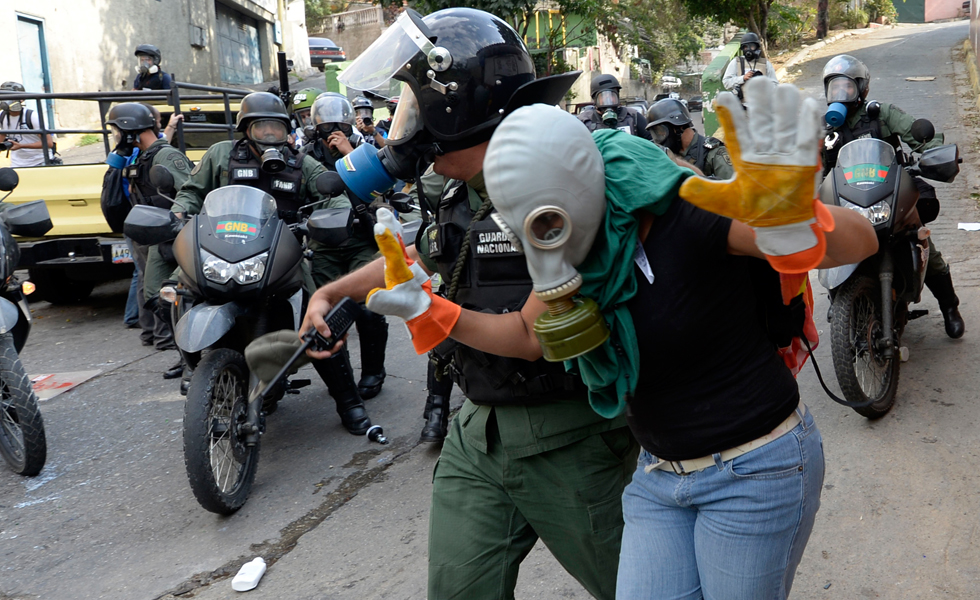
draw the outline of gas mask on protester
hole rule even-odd
[[[484,163],[485,182],[497,212],[491,216],[507,235],[513,245],[525,254],[535,295],[548,305],[548,312],[537,319],[533,327],[548,361],[564,361],[591,351],[607,339],[609,332],[594,300],[573,298],[583,282],[575,267],[585,259],[604,218],[606,203],[603,159],[590,134],[573,115],[552,106],[538,104],[518,109],[504,120],[491,138]],[[526,132],[532,130],[542,132],[536,144],[528,144]],[[533,171],[527,170],[527,164],[536,164]]]
[[[286,164],[283,153],[283,148],[288,142],[288,133],[286,125],[281,121],[273,119],[258,119],[248,124],[247,136],[253,143],[261,154],[261,167],[264,172],[271,173],[277,173],[282,171],[286,168]]]
[[[750,43],[745,45],[742,49],[743,53],[743,57],[748,61],[755,61],[759,59],[761,55],[761,48],[759,44],[754,43]]]
[[[9,113],[20,113],[23,108],[21,101],[15,101],[10,103],[4,102],[0,102],[0,111],[5,111]]]

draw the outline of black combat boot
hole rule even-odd
[[[386,376],[384,365],[386,345],[388,336],[388,325],[384,316],[363,308],[357,319],[356,324],[360,341],[361,363],[361,376],[357,386],[358,392],[363,399],[371,399],[379,394]]]
[[[943,274],[927,274],[925,281],[926,285],[938,301],[943,315],[946,333],[950,338],[957,339],[963,336],[965,332],[965,324],[958,310],[959,301],[954,290],[949,271]]]
[[[311,361],[314,367],[326,385],[330,394],[334,399],[338,413],[344,426],[353,435],[364,435],[370,427],[371,423],[354,381],[347,348],[343,346],[340,352],[328,359]]]
[[[448,432],[448,422],[450,410],[450,397],[453,384],[447,373],[443,375],[441,380],[436,379],[436,366],[430,355],[427,372],[427,385],[429,392],[426,402],[423,418],[427,420],[420,437],[421,442],[436,443],[443,442]]]

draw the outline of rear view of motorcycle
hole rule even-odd
[[[46,439],[43,422],[36,397],[18,354],[24,348],[31,326],[32,320],[20,281],[15,277],[14,272],[19,260],[20,250],[12,235],[35,237],[41,236],[53,227],[43,199],[15,206],[2,205],[0,216],[0,454],[15,473],[27,476],[38,475],[46,461]],[[0,191],[11,192],[20,181],[14,169],[4,168],[0,170]]]
[[[841,148],[836,165],[821,185],[821,201],[858,211],[871,222],[878,236],[879,252],[861,262],[819,271],[819,280],[832,296],[830,312],[832,356],[838,382],[845,398],[858,413],[870,419],[882,418],[894,406],[901,362],[908,359],[908,349],[902,345],[901,340],[907,322],[927,313],[923,310],[909,310],[909,304],[920,302],[929,255],[929,232],[923,225],[916,207],[919,196],[914,176],[950,183],[959,171],[958,148],[951,144],[925,151],[917,162],[882,140],[866,138],[853,141]],[[922,143],[932,138],[934,129],[927,120],[919,120],[913,127],[913,136]]]

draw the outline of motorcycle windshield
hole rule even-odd
[[[217,239],[232,244],[246,244],[256,239],[262,231],[277,214],[276,202],[272,196],[261,190],[247,186],[231,185],[213,191],[206,196],[201,215],[207,219],[208,225]]]
[[[840,151],[838,157],[838,166],[841,170],[847,185],[861,189],[871,189],[883,183],[887,177],[891,168],[895,167],[895,149],[887,143],[876,139],[867,138],[856,140],[845,145]]]

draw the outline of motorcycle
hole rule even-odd
[[[232,514],[245,504],[254,480],[266,415],[274,412],[280,399],[311,383],[307,380],[283,381],[271,395],[249,394],[259,383],[249,372],[243,352],[248,344],[265,333],[284,329],[299,330],[305,308],[302,262],[310,253],[303,242],[308,238],[334,248],[350,237],[355,221],[352,209],[320,209],[306,216],[307,209],[320,202],[300,208],[298,221],[290,225],[280,218],[274,198],[260,189],[234,185],[216,189],[206,196],[201,212],[183,223],[170,211],[150,206],[135,206],[125,220],[125,233],[134,240],[149,245],[173,240],[173,252],[180,269],[177,287],[164,287],[160,296],[172,303],[175,341],[185,362],[193,371],[187,393],[183,423],[183,442],[185,465],[192,491],[203,508],[222,515]],[[317,180],[317,190],[326,197],[338,195],[344,187],[336,173],[325,173]],[[173,183],[169,172],[154,169],[150,173],[151,181],[163,192]]]
[[[845,398],[856,412],[870,419],[882,418],[894,406],[901,362],[908,359],[908,349],[900,343],[907,322],[928,314],[925,310],[909,310],[909,305],[920,301],[929,257],[928,232],[915,208],[920,196],[913,176],[950,183],[959,171],[960,160],[956,144],[940,146],[926,151],[916,160],[882,140],[867,138],[852,141],[840,149],[836,165],[823,181],[820,192],[822,202],[854,210],[870,220],[877,234],[879,251],[862,262],[819,271],[819,282],[831,293],[830,311],[832,356],[837,379]],[[912,134],[919,142],[927,142],[935,135],[932,124],[923,118],[913,123]]]
[[[14,273],[20,258],[20,249],[13,236],[40,237],[53,227],[46,205],[42,199],[15,206],[4,205],[0,214],[0,454],[15,473],[26,476],[38,475],[46,461],[46,439],[43,421],[30,381],[19,358],[19,353],[26,343],[32,322],[24,291],[32,292],[31,283],[18,281]],[[12,168],[1,168],[0,173],[0,191],[9,192],[0,203],[17,187],[20,178]]]

